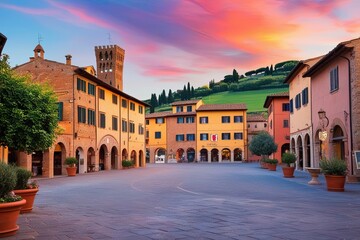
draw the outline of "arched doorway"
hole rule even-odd
[[[164,148],[160,148],[156,150],[155,153],[155,163],[165,163],[166,150]]]
[[[55,145],[54,154],[54,161],[53,174],[56,175],[62,175],[62,169],[64,161],[66,157],[66,152],[65,147],[63,143],[58,143]]]
[[[150,163],[150,150],[148,149],[146,149],[146,163]]]
[[[126,149],[123,149],[122,152],[122,160],[128,160],[128,153]]]
[[[84,152],[82,148],[80,147],[79,146],[76,150],[76,159],[78,160],[77,167],[77,173],[81,172],[82,174],[84,171]]]
[[[281,155],[282,157],[283,153],[286,153],[284,152],[289,151],[290,147],[290,144],[288,143],[286,143],[282,145],[281,148]]]
[[[236,148],[235,150],[234,148],[234,161],[242,161],[242,150],[240,148]]]
[[[298,157],[297,159],[298,161],[298,167],[301,171],[303,168],[304,163],[303,160],[304,162],[303,154],[304,156],[303,151],[303,147],[302,140],[301,136],[298,136],[297,139],[297,143],[298,155],[297,153]]]
[[[336,125],[333,129],[333,136],[332,140],[333,146],[333,157],[339,159],[345,160],[345,145],[343,140],[344,138],[344,134],[340,126]]]
[[[131,155],[131,161],[133,162],[134,166],[136,165],[137,157],[136,151],[134,150],[132,150]]]
[[[91,147],[90,147],[87,152],[87,168],[88,172],[94,172],[95,170],[95,152],[93,148]]]
[[[226,148],[225,148],[223,149],[222,149],[221,153],[222,159],[221,157],[222,161],[230,161],[231,157],[231,153],[230,149]]]
[[[108,154],[108,151],[106,145],[103,144],[100,148],[99,155],[99,170],[105,170],[106,159]]]
[[[114,147],[116,146],[112,147],[111,152],[111,169],[117,169],[118,163],[118,151],[116,147]]]
[[[295,148],[296,144],[295,145],[295,140],[293,137],[291,140],[291,152],[295,154],[296,152]]]
[[[310,138],[309,134],[306,134],[305,137],[304,141],[305,151],[304,150],[305,154],[305,158],[304,161],[305,163],[305,167],[311,167],[311,151]]]
[[[195,158],[195,149],[191,148],[187,149],[187,156],[188,162],[194,162]]]
[[[143,167],[143,152],[141,149],[139,152],[139,167]]]
[[[33,152],[32,157],[32,167],[33,175],[35,176],[42,175],[43,161],[43,152],[41,151],[35,151],[37,152]]]
[[[219,160],[219,150],[217,149],[212,149],[211,152],[211,162],[218,162]]]
[[[177,150],[176,154],[176,158],[178,162],[184,162],[186,161],[184,151],[185,150],[181,148]]]
[[[208,150],[206,149],[201,149],[200,154],[200,161],[203,162],[208,162]]]

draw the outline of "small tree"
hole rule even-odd
[[[262,131],[252,139],[249,146],[249,150],[254,154],[258,156],[263,156],[261,157],[265,158],[273,153],[277,151],[277,145],[274,141],[273,137],[268,133],[264,131]]]
[[[56,97],[52,89],[46,86],[30,82],[29,77],[17,75],[10,67],[7,61],[7,56],[4,56],[0,61],[0,145],[10,147],[16,150],[23,151],[30,153],[34,151],[45,150],[52,146],[58,133],[58,109]]]

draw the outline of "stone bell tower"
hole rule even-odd
[[[122,91],[123,91],[123,68],[125,51],[117,45],[108,45],[106,46],[96,46],[95,49],[96,61],[97,77],[104,82]]]

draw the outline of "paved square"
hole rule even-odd
[[[7,239],[131,239],[139,240],[144,239],[360,239],[360,184],[346,184],[344,193],[327,192],[324,179],[320,177],[321,185],[308,185],[307,182],[311,179],[308,173],[296,171],[294,179],[284,179],[280,168],[275,172],[260,169],[258,163],[228,163],[196,164],[185,164],[149,165],[144,169],[114,170],[78,175],[74,177],[63,177],[39,180],[40,188],[32,213],[20,215],[18,222],[20,228],[17,234]]]

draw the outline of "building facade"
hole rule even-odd
[[[267,118],[263,115],[265,114],[248,114],[247,117],[247,122],[248,142],[248,146],[253,138],[253,137],[263,131],[267,131],[268,127],[268,125]],[[250,161],[258,161],[262,158],[261,157],[254,154],[249,150],[248,151],[248,156],[247,160]]]
[[[178,162],[226,162],[241,161],[247,158],[247,135],[246,106],[243,104],[205,104],[200,100],[191,100],[172,103],[172,111],[168,112],[153,113],[146,115],[147,123],[147,147],[150,162],[167,162],[172,159]]]
[[[317,62],[322,58],[318,57],[316,58],[310,59],[299,62],[286,78],[284,82],[289,85],[290,121],[290,150],[297,155],[296,168],[299,170],[303,170],[307,167],[314,167],[313,156],[313,146],[311,112],[311,86],[310,77],[303,77],[304,73]]]
[[[66,63],[61,63],[44,59],[45,50],[38,44],[34,50],[34,57],[30,57],[30,61],[14,68],[15,71],[21,74],[29,74],[33,82],[45,83],[52,87],[58,98],[58,104],[59,110],[58,114],[61,133],[57,138],[54,145],[49,150],[33,152],[29,155],[9,149],[8,160],[33,171],[34,175],[40,175],[48,177],[65,174],[64,162],[66,157],[73,156],[79,160],[77,173],[83,173],[102,170],[121,169],[121,160],[132,159],[136,167],[145,166],[145,108],[149,105],[119,90],[122,89],[122,79],[111,85],[105,80],[110,76],[102,75],[98,77],[94,76],[95,71],[93,67],[86,67],[82,68],[71,64],[71,55],[66,55]],[[109,47],[95,47],[95,53],[99,54],[98,49],[110,49],[118,47],[111,46]],[[121,66],[124,58],[120,58]],[[96,63],[100,67],[100,62]]]
[[[269,157],[276,159],[281,163],[281,158],[282,154],[290,149],[290,138],[289,117],[290,119],[289,113],[290,109],[289,98],[289,93],[280,93],[272,94],[267,96],[263,107],[268,109],[268,131],[271,136],[273,136],[275,142],[278,146],[278,150]]]

